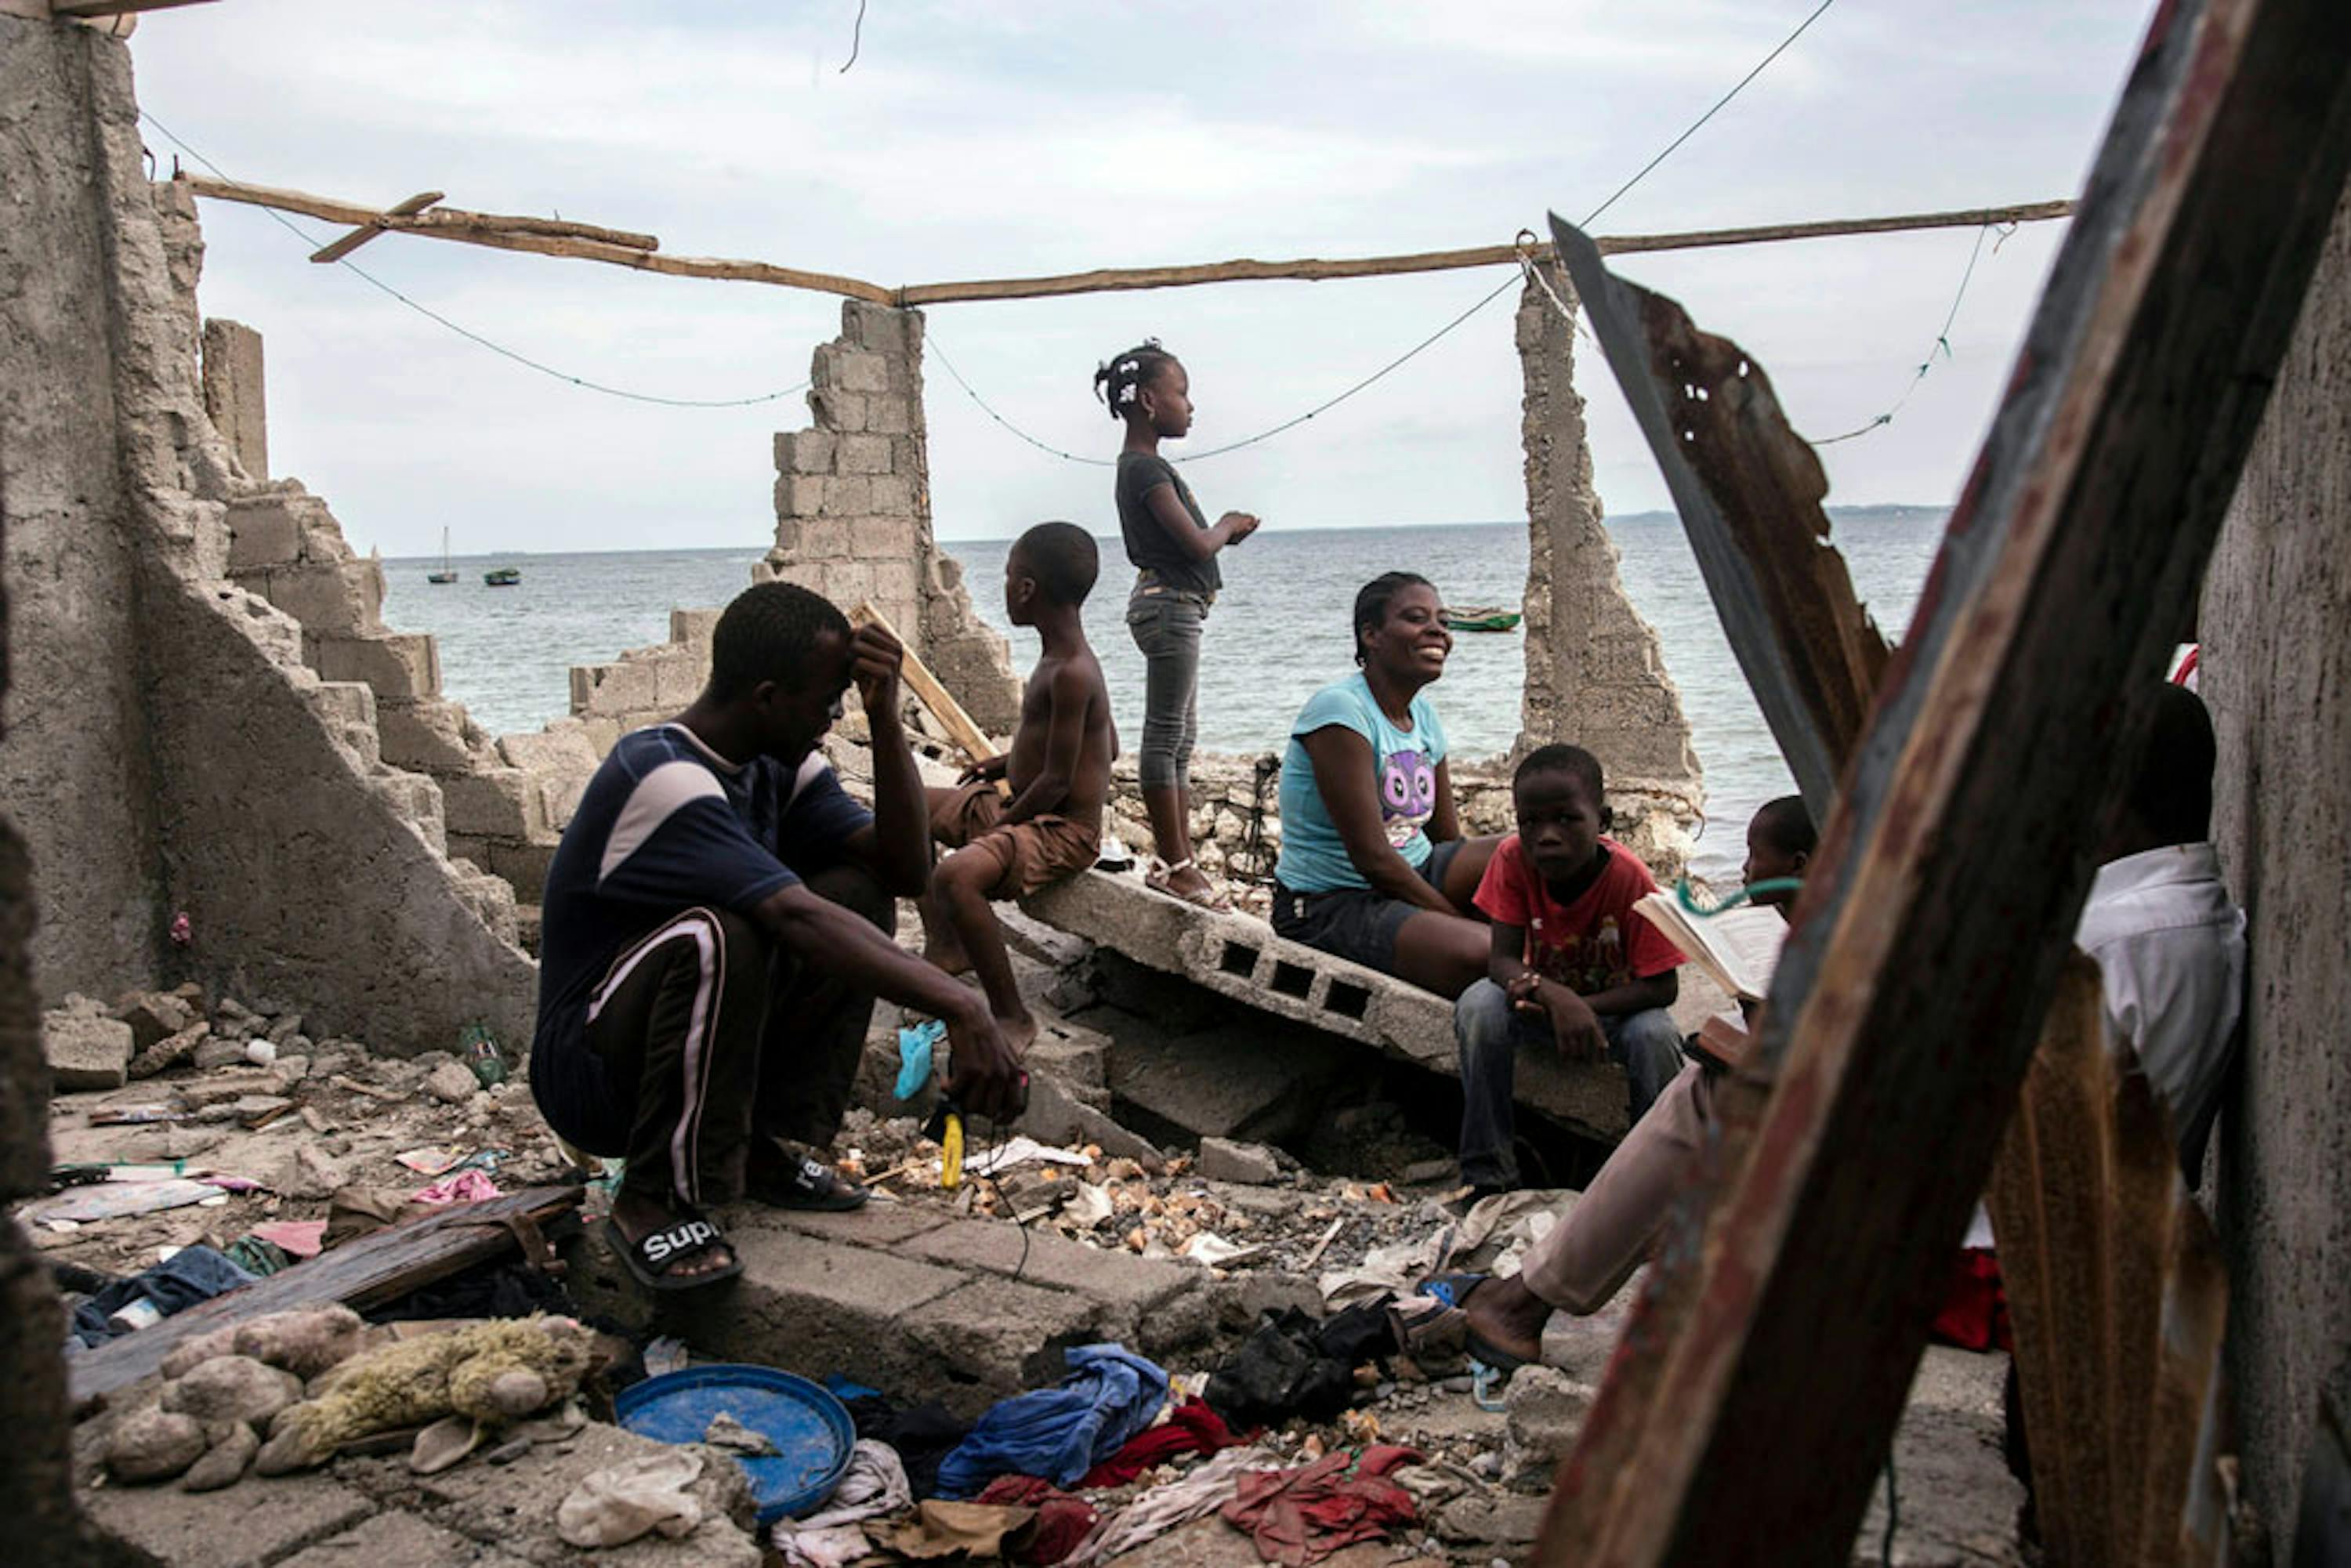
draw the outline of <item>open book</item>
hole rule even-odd
[[[1646,918],[1693,963],[1736,999],[1761,1001],[1768,988],[1787,925],[1776,911],[1743,905],[1709,916],[1688,911],[1672,893],[1661,891],[1648,894],[1634,904],[1635,911]]]

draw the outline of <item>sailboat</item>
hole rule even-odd
[[[448,529],[444,527],[444,535],[443,565],[439,570],[428,572],[427,582],[434,584],[450,584],[457,581],[457,576],[450,563]]]

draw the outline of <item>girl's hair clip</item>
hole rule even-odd
[[[1135,401],[1139,390],[1134,382],[1129,382],[1119,389],[1118,401],[1122,403],[1129,403]]]

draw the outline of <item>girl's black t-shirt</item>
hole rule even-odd
[[[1171,484],[1196,528],[1206,530],[1208,526],[1196,499],[1174,466],[1157,455],[1126,451],[1119,456],[1116,474],[1115,498],[1126,555],[1136,568],[1150,570],[1160,582],[1174,589],[1207,595],[1221,589],[1221,576],[1215,557],[1196,562],[1186,556],[1148,507],[1146,497],[1161,484]]]

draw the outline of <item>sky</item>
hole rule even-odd
[[[1505,243],[1553,210],[1580,220],[1782,40],[1818,0],[1319,0],[1143,7],[1091,0],[868,0],[849,70],[857,0],[799,4],[228,0],[145,16],[131,44],[142,108],[232,178],[378,204],[439,189],[453,207],[572,218],[658,235],[666,253],[749,257],[893,284],[1229,258],[1364,255]],[[773,537],[771,433],[809,423],[801,394],[734,409],[672,408],[604,395],[522,367],[306,254],[339,230],[299,217],[300,239],[257,209],[207,201],[202,307],[266,335],[271,468],[326,497],[360,549],[463,553],[766,545]],[[1598,234],[1636,234],[2010,204],[2075,194],[2148,14],[2136,0],[1839,0],[1732,103],[1602,216]],[[946,356],[1005,419],[1061,450],[1109,458],[1121,434],[1090,391],[1096,363],[1148,335],[1186,361],[1202,450],[1278,424],[1361,380],[1505,281],[1492,269],[1318,284],[1282,281],[930,308],[926,398],[935,525],[940,538],[1000,538],[1054,516],[1114,533],[1109,472],[1037,452],[987,417],[943,369]],[[465,329],[571,376],[665,398],[755,398],[806,381],[811,350],[839,331],[838,298],[388,235],[352,258],[383,283]],[[1512,288],[1398,372],[1294,431],[1186,469],[1206,508],[1254,510],[1273,529],[1500,520],[1525,515]],[[1957,229],[1617,258],[1614,265],[1758,357],[1798,430],[1817,436],[1861,426],[1900,397],[1951,308],[1979,231]],[[1972,458],[2064,225],[2030,225],[1983,248],[1936,366],[1885,429],[1824,449],[1834,503],[1948,503]],[[1603,503],[1614,514],[1667,507],[1665,487],[1589,339],[1577,364]],[[142,132],[162,172],[186,158],[150,123]]]

